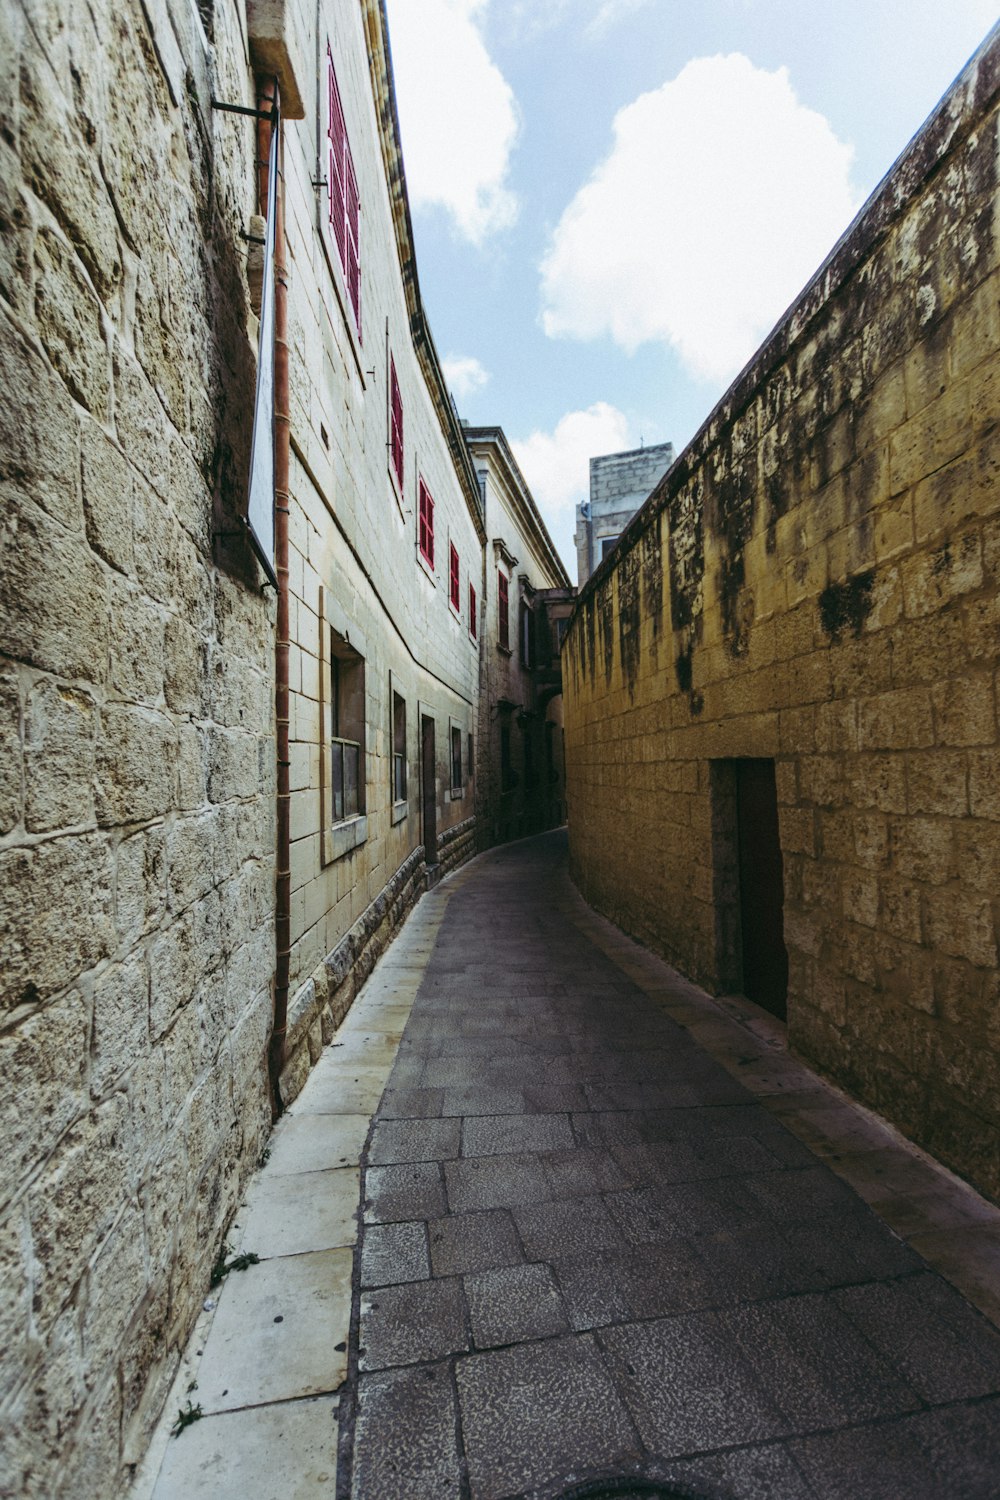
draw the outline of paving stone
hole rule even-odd
[[[360,1171],[356,1167],[289,1175],[261,1176],[240,1221],[243,1232],[242,1249],[265,1259],[351,1245],[355,1242],[360,1186]]]
[[[525,1111],[539,1113],[568,1113],[587,1109],[587,1103],[582,1086],[574,1083],[560,1084],[554,1083],[544,1084],[534,1083],[525,1087],[523,1094]]]
[[[578,1147],[572,1150],[543,1153],[539,1158],[551,1187],[551,1198],[556,1199],[570,1197],[589,1196],[630,1186],[630,1180],[618,1165],[610,1152]]]
[[[568,1256],[586,1251],[625,1250],[625,1241],[600,1196],[520,1207],[514,1210],[515,1223],[529,1259],[550,1259],[560,1255]]]
[[[441,1113],[446,1116],[496,1115],[505,1114],[517,1115],[524,1111],[524,1096],[518,1089],[501,1089],[470,1086],[461,1088],[450,1088],[443,1091],[443,1105]]]
[[[640,1448],[632,1423],[595,1345],[587,1336],[562,1338],[469,1357],[456,1362],[456,1372],[472,1500],[498,1500],[546,1485],[570,1484],[595,1470],[609,1470],[639,1461]]]
[[[251,1495],[257,1500],[323,1500],[331,1494],[336,1475],[338,1429],[336,1400],[326,1397],[260,1406],[203,1418],[184,1432],[182,1441],[169,1443],[152,1500],[244,1500]],[[294,1453],[294,1479],[289,1475],[287,1462],[276,1462],[276,1455]]]
[[[908,1382],[927,1402],[938,1403],[1000,1392],[1000,1334],[939,1277],[928,1272],[898,1281],[857,1286],[833,1293],[836,1304],[867,1339],[902,1373]]]
[[[369,1153],[369,1160],[373,1165],[392,1164],[437,1160],[454,1157],[459,1154],[460,1136],[460,1124],[459,1120],[430,1119],[421,1121],[417,1126],[403,1120],[381,1120],[376,1124]]]
[[[461,1280],[456,1279],[424,1281],[362,1293],[361,1303],[359,1368],[366,1371],[436,1360],[468,1347],[467,1310]]]
[[[859,1500],[859,1496],[900,1497],[917,1500],[996,1500],[1000,1458],[1000,1401],[990,1401],[923,1413],[893,1422],[862,1426],[790,1443],[787,1449],[815,1492],[825,1500]]]
[[[552,1114],[538,1115],[505,1115],[465,1118],[462,1128],[462,1156],[477,1157],[547,1151],[573,1147],[574,1139],[567,1116]]]
[[[920,1403],[917,1394],[865,1340],[828,1295],[811,1294],[738,1308],[722,1315],[722,1323],[766,1392],[796,1431],[844,1425],[914,1410]]]
[[[468,1273],[521,1263],[525,1258],[509,1211],[492,1210],[483,1212],[453,1215],[431,1221],[427,1227],[433,1273],[438,1276]]]
[[[574,1331],[587,1331],[625,1320],[631,1315],[631,1307],[621,1275],[621,1253],[594,1252],[554,1258],[554,1270],[567,1308],[570,1325]]]
[[[456,1403],[450,1367],[441,1364],[413,1370],[388,1371],[360,1377],[354,1443],[352,1500],[460,1500],[461,1482],[456,1425]]]
[[[461,1213],[479,1209],[510,1207],[543,1201],[549,1197],[549,1185],[542,1166],[537,1156],[525,1155],[466,1159],[446,1162],[444,1166],[448,1200],[452,1212]]]
[[[445,1213],[447,1208],[440,1164],[434,1162],[418,1163],[368,1168],[365,1174],[365,1197],[364,1218],[366,1223],[392,1222],[437,1217]]]
[[[605,1330],[598,1336],[611,1361],[612,1370],[648,1448],[666,1458],[787,1435],[788,1422],[760,1388],[751,1370],[735,1351],[732,1340],[714,1312],[700,1312],[642,1324],[631,1324]]]
[[[336,1391],[345,1377],[347,1365],[346,1340],[350,1323],[352,1252],[345,1248],[297,1255],[261,1263],[226,1278],[199,1370],[198,1400],[207,1412],[218,1412]]]
[[[366,1114],[299,1114],[297,1107],[280,1121],[269,1142],[269,1176],[300,1172],[310,1172],[358,1164],[370,1125],[370,1117]]]
[[[426,1279],[430,1274],[426,1227],[422,1222],[406,1222],[381,1225],[371,1225],[366,1228],[362,1245],[361,1268],[361,1286],[367,1288],[384,1286]]]
[[[807,1483],[785,1443],[774,1443],[766,1446],[742,1448],[673,1463],[663,1469],[664,1478],[672,1481],[682,1493],[730,1497],[743,1497],[747,1500],[816,1500],[816,1492]],[[859,1491],[853,1500],[861,1500],[866,1491]]]
[[[474,1343],[478,1348],[545,1338],[569,1331],[569,1323],[550,1268],[545,1265],[533,1264],[501,1268],[466,1276],[464,1282],[469,1308]]]
[[[443,1113],[444,1091],[436,1089],[412,1088],[394,1088],[386,1090],[379,1109],[379,1119],[429,1119],[438,1117]]]

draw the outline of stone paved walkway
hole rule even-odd
[[[133,1493],[135,1500],[494,1500],[679,1495],[717,1500],[997,1500],[1000,1473],[1000,1213],[786,1054],[780,1026],[744,1000],[713,1001],[587,908],[566,877],[563,834],[491,850],[420,901],[281,1123],[230,1234],[230,1246],[260,1259],[211,1294]],[[196,1401],[204,1416],[174,1440],[166,1431],[184,1403]]]
[[[879,1220],[865,1203],[571,922],[561,870],[565,844],[556,836],[495,850],[453,894],[419,988],[363,1163],[364,1225],[348,1387],[342,1396],[339,1495],[358,1500],[484,1500],[558,1496],[595,1477],[643,1476],[669,1487],[584,1490],[586,1494],[672,1493],[782,1500],[995,1497],[1000,1493],[1000,1335]]]

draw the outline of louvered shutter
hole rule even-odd
[[[401,398],[394,362],[390,362],[390,427],[392,466],[400,486],[403,485],[404,462],[403,445],[403,414]]]
[[[347,156],[346,128],[331,55],[328,49],[328,123],[329,159],[328,192],[329,196],[329,219],[342,265],[346,265],[346,251],[347,245],[345,204],[346,196],[345,160]]]
[[[354,313],[358,335],[361,336],[361,298],[359,240],[359,227],[360,207],[358,191],[353,165],[348,151],[346,155],[347,189],[347,258],[345,266],[348,290]]]

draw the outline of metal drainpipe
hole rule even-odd
[[[289,505],[290,427],[289,367],[287,335],[287,263],[285,239],[283,187],[283,139],[279,137],[275,221],[275,264],[274,441],[275,569],[278,581],[275,657],[275,695],[277,784],[275,924],[276,954],[272,1032],[267,1053],[273,1119],[283,1111],[279,1079],[284,1060],[290,965],[290,858],[289,671],[288,528]],[[267,202],[269,150],[273,125],[264,118],[258,124],[259,194],[265,211]],[[259,86],[258,109],[267,109],[272,100],[280,103],[277,77]]]

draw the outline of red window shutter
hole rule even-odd
[[[392,466],[401,489],[403,484],[404,465],[403,442],[403,414],[401,396],[394,364],[391,358],[390,365],[390,438]]]
[[[449,561],[450,589],[450,600],[457,613],[460,609],[460,573],[459,556],[454,544],[450,544]]]
[[[357,184],[349,149],[346,154],[347,180],[347,251],[346,274],[349,295],[354,313],[356,326],[359,338],[361,334],[361,298],[359,236],[359,226],[360,206]]]
[[[505,649],[509,649],[509,620],[508,581],[506,575],[498,568],[499,606],[499,637],[500,645]]]
[[[421,478],[419,485],[419,519],[418,542],[420,551],[432,568],[434,564],[434,502]]]
[[[474,586],[470,583],[469,588],[469,627],[472,637],[476,639],[477,633],[476,594]]]
[[[329,220],[342,265],[346,267],[347,245],[346,195],[346,180],[345,165],[348,154],[346,128],[331,54],[328,47],[328,112],[329,172],[328,176]]]

